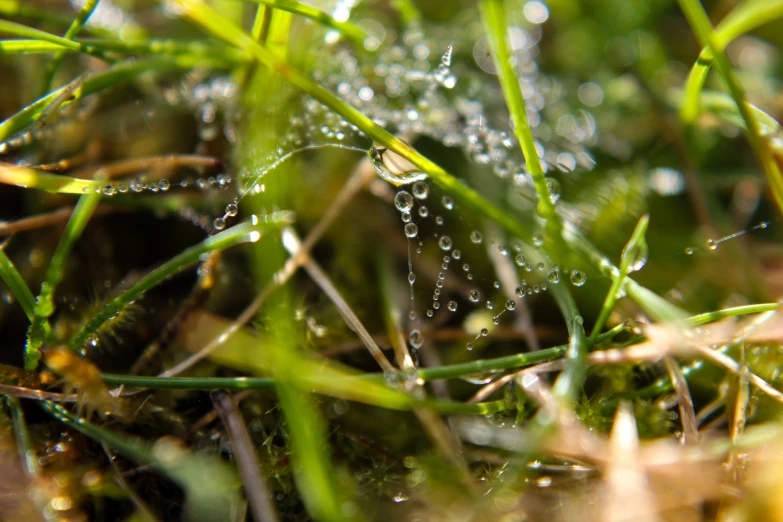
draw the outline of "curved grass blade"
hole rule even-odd
[[[746,104],[744,90],[734,74],[727,57],[715,42],[714,29],[704,9],[699,0],[677,0],[681,8],[702,46],[708,48],[712,54],[714,63],[728,87],[729,91],[737,106],[747,129],[748,140],[765,173],[779,210],[783,213],[783,176],[780,169],[774,160],[768,145],[762,137],[756,120]]]
[[[59,46],[61,51],[64,49],[69,51],[85,53],[99,58],[108,62],[113,61],[97,50],[66,38],[62,38],[43,31],[10,21],[0,19],[0,33],[5,33],[36,41],[46,42],[52,45]]]
[[[0,248],[0,276],[7,286],[14,298],[19,304],[30,321],[32,322],[34,315],[35,298],[24,280],[9,257],[5,253],[4,249]]]
[[[77,350],[86,342],[90,335],[96,332],[106,321],[146,292],[174,275],[199,261],[201,255],[226,249],[245,242],[254,242],[261,238],[261,232],[271,227],[283,226],[292,222],[292,214],[288,212],[278,212],[265,216],[262,221],[257,218],[246,221],[207,239],[197,245],[189,248],[152,271],[135,284],[107,304],[99,313],[84,324],[68,343],[71,348]]]
[[[165,437],[152,444],[148,443],[137,437],[129,437],[92,424],[81,418],[75,416],[59,405],[46,401],[39,403],[44,410],[69,427],[96,441],[107,444],[118,453],[142,465],[148,465],[162,472],[181,487],[185,492],[187,501],[185,508],[188,520],[208,522],[223,522],[232,519],[232,512],[239,508],[241,501],[239,491],[240,481],[234,470],[221,461],[217,456],[190,453],[175,438]]]
[[[713,43],[717,51],[723,52],[727,45],[739,37],[759,27],[783,16],[783,0],[757,0],[742,3],[730,12],[713,31]],[[694,123],[699,111],[700,95],[713,59],[712,51],[708,48],[704,48],[690,71],[686,81],[684,92],[685,97],[680,110],[680,118],[687,127]]]

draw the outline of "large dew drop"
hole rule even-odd
[[[418,228],[416,224],[414,223],[409,223],[405,225],[404,229],[405,235],[409,238],[413,238],[417,236],[418,232]]]
[[[439,245],[442,250],[447,251],[451,250],[452,246],[452,241],[450,237],[448,236],[442,236],[439,241]]]
[[[570,277],[571,281],[573,285],[579,287],[583,286],[586,282],[587,278],[585,274],[578,270],[572,270]]]
[[[427,183],[423,182],[415,182],[412,188],[413,196],[418,199],[422,200],[427,198],[429,191],[429,187]]]
[[[428,175],[420,171],[410,162],[392,151],[382,148],[377,148],[374,144],[368,152],[371,163],[379,175],[386,181],[396,186],[401,186],[424,180]]]
[[[409,192],[405,191],[399,191],[395,196],[394,201],[395,207],[401,212],[405,213],[409,213],[413,206],[413,198]]]

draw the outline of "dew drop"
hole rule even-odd
[[[101,191],[104,195],[108,196],[112,196],[116,194],[116,190],[115,186],[111,184],[107,184],[102,187]]]
[[[516,303],[512,298],[505,303],[505,309],[509,311],[512,311],[516,309]]]
[[[483,242],[483,235],[481,232],[477,231],[473,231],[470,236],[471,241],[475,244],[479,244]]]
[[[494,310],[494,304],[491,300],[487,300],[485,304],[486,308],[489,310]]]
[[[525,288],[521,286],[518,286],[515,290],[515,294],[519,297],[524,297],[526,293]]]
[[[549,191],[550,199],[552,203],[557,203],[560,198],[560,184],[556,179],[552,178],[546,178],[547,187]]]
[[[411,321],[412,319],[412,321],[417,319],[417,313],[413,310],[409,312],[408,316]]]
[[[418,210],[418,213],[420,217],[425,218],[429,215],[429,211],[427,207],[425,206],[420,206]]]
[[[500,289],[501,285],[499,281],[494,281],[493,285],[495,289]]]
[[[408,276],[408,280],[409,284],[413,285],[415,283],[416,277],[414,273],[413,272],[409,272]]]
[[[459,260],[461,257],[461,251],[457,249],[456,249],[452,252],[452,256],[455,260]]]
[[[501,255],[506,256],[508,253],[508,251],[504,244],[498,244],[497,249],[497,250]]]
[[[539,262],[536,266],[536,267],[539,271],[543,271],[546,267],[544,263],[543,262]]]
[[[417,329],[415,329],[410,331],[409,338],[409,343],[412,348],[416,349],[420,348],[423,344],[424,340],[424,335]]]
[[[468,299],[472,302],[475,303],[479,302],[481,295],[479,291],[474,289],[470,291],[468,295]]]
[[[452,210],[454,207],[454,203],[452,198],[448,196],[443,196],[442,201],[443,206],[448,210]]]
[[[515,262],[518,266],[522,267],[525,266],[526,262],[526,257],[522,254],[517,254],[515,257]]]
[[[480,331],[480,335],[484,337],[486,337],[487,336],[489,332],[487,328],[482,328]]]
[[[532,237],[532,241],[534,246],[537,247],[541,247],[544,243],[544,239],[542,234],[540,233],[534,233]]]
[[[452,246],[452,241],[450,237],[448,236],[442,236],[439,240],[439,245],[442,250],[447,251],[451,250]]]
[[[395,206],[399,211],[404,213],[409,212],[413,207],[413,198],[409,192],[403,190],[398,192],[395,196],[394,201]]]
[[[426,199],[428,195],[429,191],[429,187],[427,183],[423,182],[417,182],[413,184],[412,191],[414,197],[421,200]]]
[[[447,304],[449,310],[456,313],[458,306],[457,302],[452,300],[453,301],[449,301],[448,306]]]
[[[405,234],[408,238],[412,238],[417,236],[418,232],[418,228],[416,224],[414,223],[409,223],[405,225],[404,230]]]
[[[426,313],[427,317],[433,317],[434,313],[432,309],[428,310],[427,311]]]
[[[470,267],[468,263],[464,263],[462,267],[465,272],[469,272],[470,271]]]
[[[405,185],[426,179],[427,175],[419,170],[407,160],[392,151],[382,148],[378,148],[374,144],[368,152],[371,162],[376,171],[383,179],[396,186],[400,186]],[[373,96],[373,90],[368,86],[364,86],[359,91],[359,97],[368,102]]]
[[[466,349],[468,350],[472,350],[474,346],[472,342],[468,342],[466,345]]]
[[[439,225],[443,225],[443,218],[440,216],[436,216],[435,219],[436,224]]]
[[[580,287],[584,285],[587,279],[586,275],[582,272],[578,270],[572,270],[570,276],[571,281],[574,286]]]
[[[238,213],[238,207],[236,203],[230,203],[226,206],[225,211],[225,215],[231,217],[235,217]]]
[[[707,249],[713,251],[717,249],[718,247],[718,243],[713,239],[707,239],[706,244],[707,242]]]
[[[225,220],[222,218],[216,218],[213,222],[213,226],[215,229],[219,231],[224,229],[225,227]]]
[[[440,303],[437,301],[433,301],[432,306],[432,308],[436,310],[440,308]]]
[[[410,212],[404,212],[401,214],[401,218],[404,223],[410,223],[412,218]]]
[[[685,254],[688,255],[692,255],[694,252],[694,248],[690,247],[686,247],[684,251]]]
[[[554,284],[558,284],[560,279],[560,274],[559,270],[555,269],[552,269],[548,274],[548,278],[549,282]]]

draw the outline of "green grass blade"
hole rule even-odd
[[[756,0],[742,3],[730,12],[713,31],[713,42],[716,50],[723,52],[728,44],[744,34],[783,16],[783,0]],[[689,74],[684,88],[685,98],[680,109],[680,118],[686,126],[693,125],[699,111],[700,95],[713,59],[712,51],[708,48],[704,48]]]
[[[364,42],[368,35],[363,29],[349,22],[339,21],[328,14],[313,7],[307,4],[286,0],[245,0],[246,2],[263,4],[272,8],[281,10],[304,17],[336,30],[346,37],[350,41],[364,49]]]
[[[99,202],[101,197],[101,192],[91,192],[80,197],[71,215],[61,238],[52,256],[34,307],[34,316],[30,327],[28,331],[25,349],[25,368],[29,370],[35,369],[41,356],[40,348],[44,341],[46,333],[44,325],[55,309],[54,298],[55,291],[64,277],[66,261],[74,245],[82,233]]]
[[[571,404],[575,403],[578,399],[578,395],[582,388],[587,371],[587,356],[589,344],[584,331],[581,317],[574,319],[574,324],[571,330],[571,335],[568,348],[566,355],[566,366],[564,370],[558,377],[553,387],[553,392],[555,396],[564,400]]]
[[[135,436],[130,437],[97,426],[75,416],[59,405],[46,401],[41,401],[40,405],[44,410],[69,427],[96,441],[106,444],[118,453],[142,465],[150,466],[160,471],[180,486],[186,494],[186,516],[188,520],[208,522],[224,522],[233,519],[232,514],[241,504],[240,490],[241,482],[234,470],[221,461],[217,456],[194,454],[187,451],[174,438],[164,437],[152,445]]]
[[[99,0],[85,0],[81,8],[64,34],[62,39],[69,40],[74,40],[82,28],[93,13],[98,4]],[[41,95],[45,95],[50,89],[58,68],[65,54],[62,52],[58,52],[49,63],[44,73],[44,78],[42,88]]]
[[[0,163],[0,183],[28,189],[35,189],[57,194],[82,194],[99,192],[103,185],[102,181],[88,180],[53,174],[25,167],[12,166]]]
[[[723,309],[694,316],[687,319],[687,323],[694,326],[716,321],[730,317],[760,313],[779,310],[782,303],[761,303],[759,304],[747,305]]]
[[[736,78],[726,55],[716,44],[711,23],[699,0],[678,0],[680,6],[702,46],[709,49],[713,56],[714,63],[728,87],[729,91],[737,106],[747,129],[748,139],[765,173],[779,210],[783,213],[783,176],[760,132],[758,125],[746,103],[744,90]]]
[[[205,240],[198,244],[185,250],[149,273],[136,283],[111,301],[97,314],[85,323],[67,344],[76,351],[110,318],[152,288],[160,284],[169,278],[199,261],[201,255],[223,250],[245,242],[254,242],[261,238],[261,232],[273,226],[278,227],[292,222],[290,212],[280,212],[266,216],[256,224],[252,220],[241,223]]]
[[[479,3],[485,28],[490,36],[493,58],[509,112],[511,116],[514,132],[519,142],[526,161],[525,165],[531,175],[538,197],[537,211],[541,217],[551,223],[556,234],[560,236],[560,218],[552,201],[547,183],[536,149],[531,129],[527,119],[526,106],[517,75],[512,63],[511,55],[506,36],[507,29],[505,0],[483,0]]]
[[[630,239],[623,251],[621,258],[621,263],[619,269],[619,276],[613,280],[589,339],[589,344],[592,345],[599,334],[614,307],[617,297],[619,291],[625,281],[636,258],[640,253],[640,248],[646,251],[647,247],[644,236],[649,222],[649,216],[645,215],[640,218]]]
[[[5,253],[4,249],[0,248],[0,276],[7,286],[9,290],[21,307],[30,321],[32,322],[34,315],[35,298],[24,280],[9,257]]]

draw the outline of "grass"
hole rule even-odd
[[[155,6],[87,1],[77,12],[0,0],[0,72],[10,80],[0,88],[0,231],[7,236],[0,249],[0,329],[7,345],[0,368],[7,471],[23,475],[10,497],[8,517],[56,512],[70,518],[233,520],[469,520],[642,518],[773,519],[782,512],[774,496],[782,477],[765,447],[780,433],[779,235],[782,204],[777,48],[782,2],[760,0],[719,7],[683,0],[642,8],[632,3],[484,0],[477,4],[404,1],[322,7],[287,0],[229,1],[180,0]],[[74,351],[58,381],[38,359],[63,348]],[[734,138],[744,130],[750,147]]]

